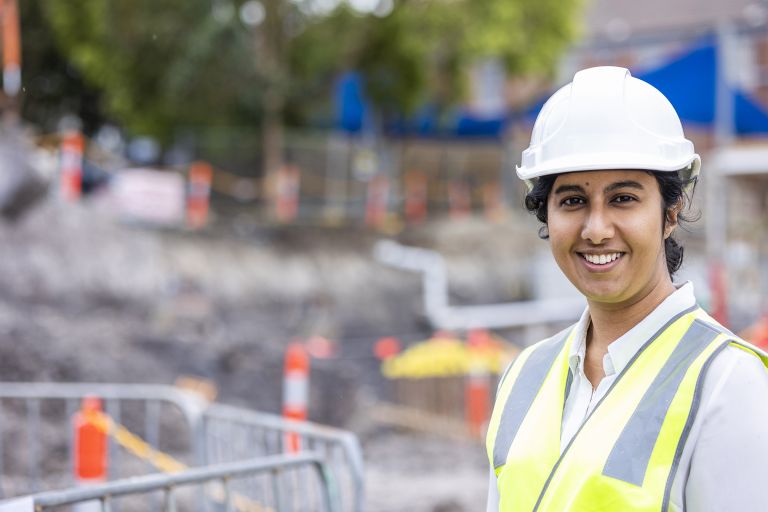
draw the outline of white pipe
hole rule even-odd
[[[374,256],[377,261],[396,268],[422,273],[424,304],[426,315],[432,325],[437,329],[462,330],[477,328],[504,328],[530,326],[550,323],[575,321],[583,311],[585,306],[583,299],[552,299],[532,301],[522,301],[510,303],[451,307],[448,300],[447,274],[443,257],[437,251],[405,246],[389,240],[378,241],[374,248]]]

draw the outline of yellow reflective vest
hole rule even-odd
[[[731,344],[761,358],[768,368],[768,355],[747,343],[737,339],[699,308],[693,308],[674,317],[640,349],[592,411],[568,445],[561,451],[561,429],[564,405],[571,381],[568,358],[575,335],[573,328],[525,349],[510,367],[501,382],[489,427],[486,445],[489,459],[497,477],[500,511],[529,512],[565,512],[668,511],[673,479],[698,407],[705,374],[717,354]]]

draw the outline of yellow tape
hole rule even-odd
[[[112,418],[106,414],[98,411],[90,411],[85,413],[86,420],[103,432],[114,438],[116,442],[128,451],[139,458],[146,461],[156,468],[166,473],[176,473],[188,469],[187,465],[178,461],[169,455],[153,448],[149,444],[120,424],[114,422]],[[232,502],[236,509],[245,512],[275,512],[272,508],[264,506],[239,493],[232,493]],[[208,484],[207,491],[212,498],[219,503],[225,503],[225,493],[222,484]]]

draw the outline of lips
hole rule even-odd
[[[618,251],[613,252],[591,253],[579,252],[578,254],[583,264],[589,272],[600,273],[610,272],[619,264],[626,253]]]

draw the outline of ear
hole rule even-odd
[[[682,209],[682,198],[674,205],[666,210],[665,214],[664,233],[664,240],[670,237],[678,225],[678,220],[679,214]]]

